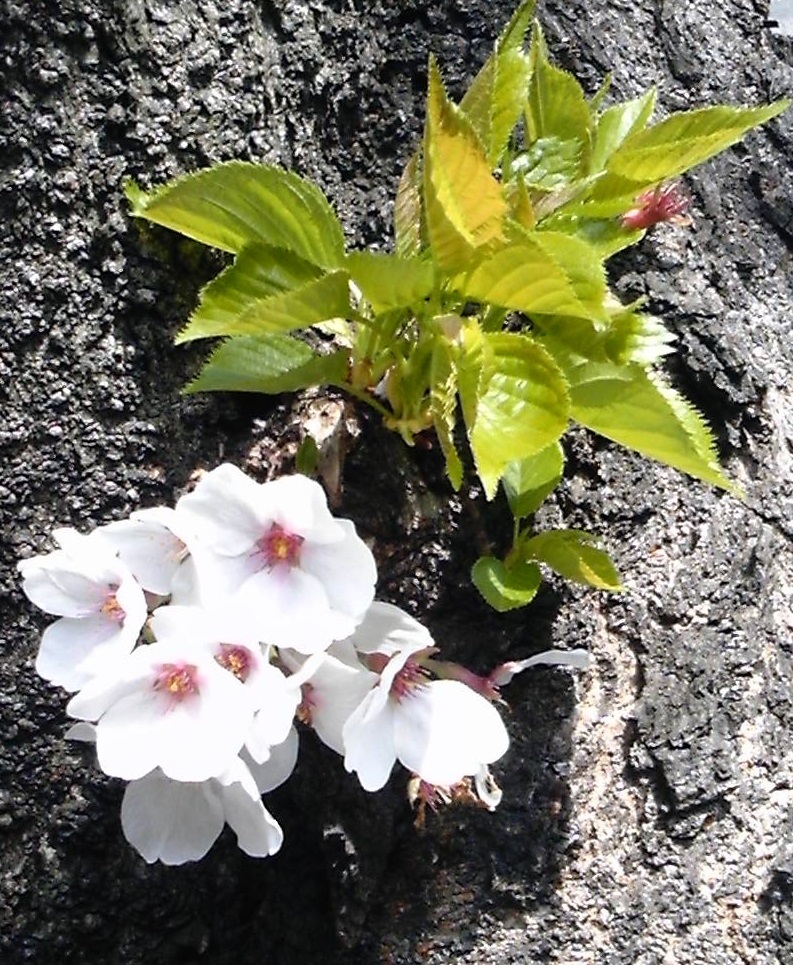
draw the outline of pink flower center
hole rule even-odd
[[[297,709],[296,714],[298,720],[307,725],[312,725],[313,711],[316,701],[314,694],[315,689],[311,684],[307,683],[301,686],[302,699],[300,704]]]
[[[198,674],[197,667],[188,663],[173,664],[169,663],[160,665],[158,674],[154,684],[154,689],[163,692],[175,703],[181,702],[187,698],[199,693],[197,678]]]
[[[391,685],[390,695],[399,702],[427,684],[429,676],[428,671],[411,658],[396,675]]]
[[[118,623],[122,623],[126,616],[126,612],[119,603],[117,599],[116,594],[119,588],[117,584],[108,586],[108,593],[103,603],[100,608],[100,612],[114,621]]]
[[[273,524],[267,533],[256,543],[256,552],[263,558],[265,566],[271,569],[275,567],[296,567],[299,563],[300,549],[304,541],[302,536],[288,531],[278,524]]]
[[[242,646],[230,644],[220,644],[220,651],[215,657],[216,662],[233,674],[238,679],[244,683],[249,676],[252,668],[252,657],[250,651]]]

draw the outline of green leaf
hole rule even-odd
[[[202,243],[236,253],[252,241],[289,250],[312,263],[328,268],[339,267],[344,254],[344,239],[341,226],[332,208],[318,187],[294,174],[272,166],[233,161],[178,178],[150,192],[143,192],[134,185],[127,185],[127,196],[131,203],[133,215],[175,230]]]
[[[591,371],[582,377],[581,371],[568,373],[571,383],[572,416],[574,420],[609,439],[718,487],[735,492],[737,488],[724,475],[719,465],[712,433],[698,412],[658,375],[635,365],[620,367],[622,378],[598,377]]]
[[[318,468],[320,456],[319,449],[315,440],[312,435],[306,435],[300,444],[295,459],[295,468],[298,473],[309,476],[315,476]]]
[[[527,232],[517,229],[517,242],[491,256],[467,273],[454,278],[450,284],[465,298],[484,303],[491,303],[530,315],[558,314],[587,319],[602,315],[603,268],[594,250],[579,240],[541,231]],[[584,302],[582,296],[591,300]]]
[[[349,275],[344,271],[336,271],[316,278],[298,287],[278,292],[272,295],[252,301],[242,313],[232,318],[226,313],[215,315],[201,309],[177,338],[178,343],[206,337],[256,335],[295,330],[349,314]]]
[[[457,380],[451,349],[448,343],[439,339],[434,346],[431,364],[431,385],[430,406],[434,425],[441,449],[444,454],[446,473],[455,491],[461,486],[463,474],[462,462],[454,444],[454,430],[456,423],[456,407]]]
[[[479,72],[460,103],[460,107],[469,119],[493,166],[497,163],[519,118],[525,97],[530,69],[529,60],[523,52],[524,40],[535,8],[535,0],[522,0],[498,39],[493,53]]]
[[[631,311],[616,314],[612,319],[610,330],[605,339],[605,347],[608,355],[612,360],[624,364],[635,363],[647,368],[674,351],[672,344],[677,337],[665,327],[660,320],[653,316]]]
[[[418,152],[414,153],[403,170],[398,187],[394,207],[394,227],[396,254],[404,258],[418,256],[422,248],[422,200],[421,195],[422,179]]]
[[[415,258],[406,258],[386,253],[361,251],[348,254],[345,264],[353,280],[361,289],[365,298],[377,313],[394,309],[413,306],[425,299],[431,293],[434,282],[434,273],[431,261]]]
[[[341,385],[345,383],[349,354],[345,351],[334,352],[327,355],[317,355],[306,343],[286,335],[265,335],[256,337],[240,337],[227,340],[216,349],[199,374],[184,390],[189,393],[204,391],[229,391],[275,393],[295,391],[313,385]]]
[[[507,205],[499,183],[492,175],[489,164],[474,130],[465,115],[451,103],[446,94],[435,62],[430,60],[428,106],[424,145],[424,207],[428,237],[434,260],[442,269],[453,270],[465,267],[479,251],[491,248],[500,241]]]
[[[589,106],[583,90],[575,77],[549,62],[543,34],[539,24],[534,22],[530,55],[532,70],[526,112],[527,142],[531,143],[541,138],[554,138],[579,141],[585,162],[590,151],[590,134],[592,119]]]
[[[581,168],[582,148],[580,139],[561,139],[557,137],[544,137],[536,140],[530,147],[515,158],[511,166],[511,171],[516,174],[520,174],[527,186],[545,191],[554,191],[567,186],[578,177]]]
[[[657,91],[653,88],[639,98],[613,106],[604,111],[598,120],[595,132],[594,141],[590,163],[590,171],[594,172],[602,170],[609,159],[630,135],[644,129],[654,109]]]
[[[503,474],[502,481],[513,516],[517,519],[525,518],[535,513],[545,499],[556,487],[561,479],[564,465],[564,454],[560,444],[556,442],[539,452],[522,460],[510,462]]]
[[[230,332],[235,322],[257,301],[290,289],[297,288],[317,278],[321,272],[319,268],[284,249],[276,249],[256,242],[244,247],[233,263],[203,289],[199,305],[186,328],[177,338],[177,342],[223,333]]]
[[[655,125],[631,134],[609,158],[606,168],[609,175],[597,183],[592,195],[593,201],[642,190],[679,175],[741,140],[748,131],[778,115],[790,105],[785,101],[757,108],[737,108],[725,106],[716,106],[688,112],[677,113]]]
[[[493,557],[481,557],[474,565],[471,572],[472,581],[486,601],[497,611],[504,612],[527,605],[535,596],[542,580],[540,568],[535,563],[520,563],[508,568],[499,560]]]
[[[565,578],[601,589],[615,591],[623,590],[618,572],[608,554],[592,544],[597,540],[592,534],[578,530],[552,530],[538,534],[522,544],[521,553],[525,559],[536,559],[545,563]]]
[[[472,453],[488,499],[492,499],[502,475],[509,463],[537,453],[558,439],[568,426],[569,402],[565,380],[551,356],[528,336],[511,333],[482,333],[472,325],[462,330],[463,344],[473,342],[472,350],[479,353],[478,380],[471,378],[473,367],[459,372],[458,387]],[[468,358],[474,354],[469,348]]]

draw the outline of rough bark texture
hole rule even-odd
[[[4,963],[520,963],[793,963],[793,612],[793,432],[791,280],[793,122],[790,113],[687,179],[694,198],[694,228],[659,230],[612,268],[616,286],[627,297],[644,293],[680,336],[672,377],[719,430],[723,458],[748,495],[742,503],[580,433],[569,446],[570,475],[544,517],[604,534],[631,591],[618,599],[553,583],[533,608],[503,618],[487,610],[466,582],[479,522],[445,489],[436,452],[409,451],[366,415],[347,465],[342,509],[373,540],[382,571],[380,597],[405,605],[427,622],[445,651],[483,667],[554,644],[591,647],[596,668],[579,679],[546,669],[516,680],[507,691],[513,748],[498,769],[505,797],[496,815],[452,809],[414,830],[399,775],[381,795],[365,795],[326,750],[305,739],[298,774],[270,800],[287,833],[283,851],[271,861],[247,859],[227,833],[202,864],[174,869],[145,865],[124,842],[118,819],[121,785],[101,777],[86,752],[64,742],[64,698],[35,677],[32,661],[45,620],[20,597],[15,559],[44,550],[53,524],[94,525],[179,494],[194,471],[229,457],[262,478],[288,467],[305,399],[182,398],[177,391],[202,354],[170,345],[202,282],[217,269],[211,256],[162,232],[141,233],[127,218],[120,185],[130,175],[149,185],[220,159],[250,158],[282,163],[316,179],[332,197],[354,242],[386,246],[395,180],[421,129],[427,53],[436,52],[452,93],[459,94],[487,55],[513,0],[222,0],[5,0],[0,9],[4,81],[0,194],[3,322],[0,341],[3,650],[0,656],[0,959]],[[553,53],[593,92],[608,70],[619,98],[659,83],[661,111],[716,101],[758,103],[793,92],[792,43],[769,35],[763,0],[547,0],[540,10]]]

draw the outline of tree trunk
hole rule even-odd
[[[53,525],[89,527],[179,495],[195,471],[230,459],[261,479],[292,468],[299,422],[339,397],[181,397],[179,391],[206,351],[172,346],[203,284],[219,267],[213,255],[164,231],[142,231],[128,219],[121,185],[130,176],[147,186],[218,160],[241,158],[282,164],[318,181],[337,206],[352,244],[387,246],[396,181],[422,130],[427,55],[436,53],[451,94],[458,97],[487,56],[514,0],[178,0],[5,0],[0,18],[4,48],[2,223],[4,325],[0,334],[2,570],[0,574],[5,641],[0,668],[0,959],[5,963],[277,963],[283,965],[398,963],[793,963],[793,712],[790,677],[793,654],[793,318],[791,300],[793,112],[686,178],[694,202],[692,228],[661,227],[612,265],[612,280],[625,301],[643,294],[679,337],[670,377],[713,423],[729,473],[746,488],[745,501],[727,496],[581,432],[570,437],[567,479],[542,519],[599,533],[619,563],[629,591],[617,598],[551,581],[531,608],[502,617],[489,610],[467,581],[483,527],[498,544],[505,507],[473,508],[448,490],[437,451],[408,450],[366,413],[348,407],[359,433],[346,460],[341,509],[373,543],[380,567],[379,597],[404,606],[428,624],[443,652],[483,670],[549,646],[588,646],[596,662],[586,675],[545,668],[527,673],[505,688],[512,747],[497,769],[505,798],[495,814],[453,807],[414,827],[401,773],[378,795],[365,794],[333,754],[304,735],[298,773],[268,800],[287,836],[281,853],[264,861],[243,856],[228,831],[202,863],[175,868],[146,865],[125,842],[118,822],[122,785],[99,774],[89,751],[64,740],[65,698],[36,677],[32,664],[45,619],[22,598],[14,563],[46,548]],[[546,0],[539,11],[553,55],[593,93],[608,71],[620,100],[659,84],[661,113],[716,102],[760,104],[793,91],[793,44],[770,33],[762,0]]]

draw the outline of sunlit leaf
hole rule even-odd
[[[431,409],[434,425],[441,449],[444,455],[447,475],[454,489],[459,489],[462,482],[463,467],[454,442],[454,430],[456,422],[457,394],[457,379],[450,346],[446,341],[438,340],[434,347],[431,366]]]
[[[344,262],[352,278],[376,312],[416,305],[429,295],[433,287],[434,273],[431,262],[417,258],[408,258],[386,253],[362,251],[349,254]]]
[[[534,598],[541,583],[542,577],[540,569],[535,563],[520,562],[508,568],[499,560],[493,557],[481,557],[476,561],[471,572],[472,581],[486,601],[499,612],[504,612],[527,605]]]
[[[576,421],[610,439],[713,485],[732,491],[737,489],[723,473],[719,465],[712,433],[699,413],[658,375],[634,365],[620,367],[622,378],[595,377],[592,371],[580,382],[581,376],[568,372],[571,382],[572,417]]]
[[[299,287],[317,278],[322,270],[288,251],[256,243],[244,247],[233,263],[203,289],[198,307],[191,317],[189,324],[176,342],[231,332],[236,321],[256,302],[287,290]]]
[[[525,560],[534,559],[544,562],[562,576],[575,582],[583,583],[600,589],[618,591],[622,589],[620,578],[615,566],[607,553],[593,544],[597,540],[592,534],[579,530],[552,530],[540,533],[521,544],[521,554]]]
[[[226,316],[213,319],[207,314],[199,316],[200,326],[192,320],[176,340],[182,342],[212,336],[236,336],[283,332],[304,328],[316,323],[347,315],[350,311],[349,294],[349,275],[342,270],[323,275],[300,286],[251,302],[243,313],[231,319]]]
[[[205,391],[231,391],[275,393],[293,391],[317,384],[334,385],[344,384],[350,353],[340,351],[320,356],[303,342],[287,335],[265,335],[265,336],[232,338],[222,343],[214,352],[199,374],[184,390],[190,393]]]
[[[294,174],[276,167],[233,161],[178,178],[152,191],[144,192],[133,184],[127,185],[127,195],[132,205],[133,215],[175,230],[202,243],[236,253],[252,241],[290,250],[306,260],[325,267],[337,267],[344,256],[344,239],[342,229],[333,209],[318,187]]]
[[[415,152],[404,169],[398,187],[394,207],[394,225],[396,253],[402,257],[418,256],[422,248],[422,182],[419,157]]]
[[[555,488],[561,479],[564,465],[564,454],[560,444],[557,441],[534,455],[518,460],[510,462],[503,473],[502,482],[514,518],[524,518],[532,515]]]
[[[432,60],[430,66],[427,119],[424,144],[424,207],[428,237],[434,260],[442,269],[453,270],[466,266],[479,250],[486,250],[500,240],[507,205],[500,185],[493,176],[481,145],[468,119],[447,97],[436,65]]]
[[[609,159],[631,134],[644,129],[654,109],[657,91],[653,88],[639,98],[615,105],[605,110],[597,121],[590,163],[590,171],[600,171]]]
[[[476,341],[481,355],[479,383],[460,377],[458,386],[470,444],[477,470],[488,498],[493,498],[500,479],[508,464],[539,452],[557,440],[567,428],[569,401],[565,379],[550,355],[528,336],[511,333],[484,333]],[[464,343],[474,337],[468,328],[463,335]]]

